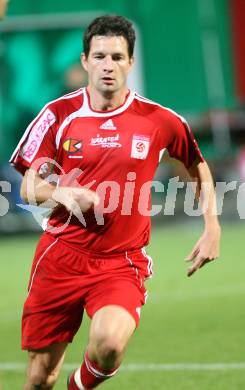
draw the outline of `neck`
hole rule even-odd
[[[121,90],[116,92],[100,92],[93,88],[92,86],[88,85],[87,89],[89,93],[90,99],[91,108],[97,111],[106,111],[115,109],[123,104],[129,91],[127,87],[125,87]]]

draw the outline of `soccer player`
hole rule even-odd
[[[152,261],[143,248],[149,243],[150,229],[149,205],[150,201],[149,187],[159,162],[168,155],[182,162],[200,190],[203,183],[209,184],[208,190],[201,192],[202,203],[208,205],[203,212],[205,225],[203,233],[189,256],[191,264],[188,270],[189,276],[219,255],[220,226],[213,212],[215,208],[215,194],[209,169],[200,152],[186,121],[176,113],[139,95],[127,88],[127,77],[134,63],[133,56],[135,33],[131,23],[123,17],[107,15],[95,19],[88,27],[84,35],[84,52],[81,57],[81,62],[88,75],[88,86],[64,96],[46,105],[27,129],[11,159],[13,165],[24,175],[21,190],[22,197],[27,203],[53,205],[53,210],[37,247],[31,272],[27,298],[24,305],[22,324],[22,348],[28,350],[29,360],[25,390],[50,389],[54,386],[63,362],[66,348],[81,325],[84,308],[91,319],[89,339],[81,365],[69,376],[68,390],[93,389],[116,373],[120,366],[129,340],[139,324],[141,308],[148,296],[143,282],[152,275]]]

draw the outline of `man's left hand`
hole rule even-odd
[[[221,229],[219,225],[211,228],[205,228],[204,232],[194,247],[191,253],[186,259],[187,262],[192,262],[192,265],[188,268],[187,275],[189,277],[199,269],[208,263],[218,258],[219,256],[220,243]]]

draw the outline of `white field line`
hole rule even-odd
[[[205,371],[210,371],[233,370],[245,370],[245,362],[237,362],[229,363],[218,362],[214,363],[184,363],[166,364],[144,363],[134,363],[122,365],[120,370],[128,372],[129,371],[133,372],[142,371]],[[0,371],[24,371],[26,367],[25,363],[9,362],[7,363],[0,363]],[[70,371],[79,366],[81,363],[66,363],[62,366],[64,371]]]

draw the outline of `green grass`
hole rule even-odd
[[[210,264],[191,277],[187,279],[184,258],[190,251],[201,231],[198,226],[189,225],[155,228],[152,237],[152,243],[148,250],[155,262],[155,277],[146,283],[149,293],[149,300],[142,313],[142,321],[130,344],[125,357],[125,364],[136,363],[160,363],[164,364],[185,363],[232,363],[245,361],[245,345],[244,341],[245,325],[245,284],[244,229],[243,225],[223,226],[222,250],[220,260]],[[0,302],[0,363],[13,362],[22,363],[26,362],[26,353],[20,350],[20,322],[22,306],[25,296],[31,262],[37,239],[35,237],[19,238],[0,239],[1,266],[0,293],[2,298]],[[124,371],[100,387],[105,389],[148,390],[238,390],[245,388],[245,370],[225,370],[190,371]],[[80,362],[86,341],[89,322],[87,318],[67,352],[66,363]],[[21,389],[24,381],[24,371],[7,371],[0,372],[0,389],[6,390]],[[63,370],[55,389],[59,390],[66,389],[67,370]]]

